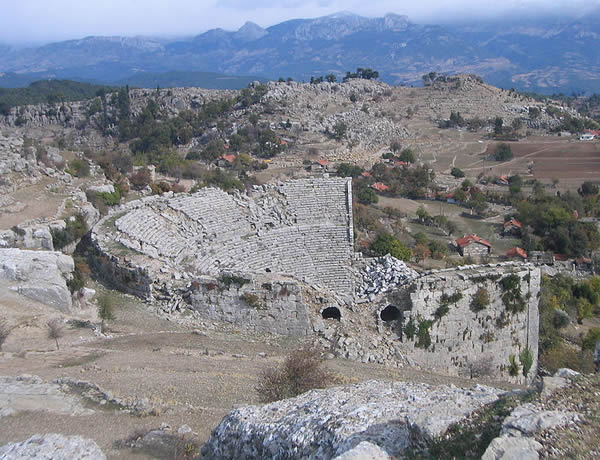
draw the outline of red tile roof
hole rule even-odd
[[[380,182],[377,182],[373,184],[372,183],[371,187],[376,190],[381,192],[386,191],[390,188],[386,185]]]
[[[322,159],[321,160],[317,160],[316,163],[317,163],[322,166],[324,166],[322,167],[328,166],[329,162],[328,160]]]
[[[579,265],[584,264],[590,264],[592,263],[592,259],[587,257],[580,257],[576,259],[576,263]]]
[[[456,244],[461,247],[465,247],[472,243],[477,243],[491,248],[493,246],[488,241],[475,235],[471,234],[470,234],[456,240]]]
[[[365,171],[361,173],[361,176],[366,177],[372,177],[372,174],[370,172],[366,171]]]
[[[519,228],[522,228],[522,224],[517,220],[513,218],[510,219],[510,220],[504,223],[504,227],[505,229],[510,226],[513,225]]]
[[[222,155],[221,158],[231,164],[234,162],[237,157],[235,154],[228,154],[226,155]]]
[[[506,252],[506,256],[509,257],[520,257],[524,259],[528,259],[528,255],[527,252],[523,249],[519,247],[515,247]]]

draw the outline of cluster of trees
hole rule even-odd
[[[66,80],[45,80],[31,83],[28,87],[22,88],[0,88],[0,115],[7,115],[12,107],[24,105],[39,104],[43,103],[56,104],[73,101],[85,100],[114,90],[114,88],[102,85],[97,85]]]
[[[381,232],[369,247],[375,255],[382,256],[389,254],[398,259],[405,261],[410,261],[412,254],[411,250],[394,236],[386,232]]]
[[[497,146],[493,155],[493,159],[496,161],[507,161],[513,159],[514,155],[511,148],[508,144],[504,143],[497,144]]]
[[[414,199],[424,197],[427,190],[431,185],[435,175],[434,171],[426,165],[420,165],[409,168],[389,168],[383,163],[378,163],[371,169],[371,174],[374,181],[378,182],[382,182],[389,187],[388,193],[395,196],[402,196]]]
[[[540,362],[543,367],[552,372],[562,367],[576,368],[584,372],[589,372],[593,371],[592,356],[596,341],[600,339],[600,328],[591,328],[586,334],[579,337],[580,351],[563,338],[565,327],[572,322],[576,321],[580,323],[585,319],[600,315],[600,278],[596,277],[578,282],[565,275],[558,275],[552,278],[544,274],[542,281],[539,304],[540,316]]]
[[[600,235],[595,224],[578,221],[578,216],[598,215],[598,194],[575,194],[567,192],[559,196],[547,196],[538,193],[516,203],[517,211],[517,217],[524,226],[523,237],[523,245],[528,251],[535,250],[550,250],[554,252],[571,256],[583,256],[600,246]],[[596,190],[593,185],[589,186],[581,187],[580,192],[592,192]]]
[[[338,80],[335,74],[329,74],[325,76],[311,77],[310,82],[312,84],[317,84],[326,81],[330,83],[334,83]]]
[[[412,251],[414,257],[417,263],[430,257],[439,260],[441,260],[445,258],[448,252],[448,246],[446,242],[437,240],[428,239],[426,235],[422,232],[417,232],[416,234],[412,235],[416,243]],[[435,216],[434,219],[438,217],[444,217],[442,216]]]
[[[347,71],[343,79],[344,83],[350,79],[357,79],[355,78],[371,80],[379,78],[379,72],[370,68],[362,68],[360,67],[354,72]]]

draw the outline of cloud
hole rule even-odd
[[[600,0],[505,0],[501,2],[483,2],[479,0],[455,0],[451,2],[440,0],[421,0],[417,2],[404,0],[373,0],[369,2],[362,0],[252,0],[163,0],[23,0],[4,5],[0,25],[0,42],[27,42],[78,38],[91,35],[118,35],[183,36],[197,34],[212,28],[220,27],[230,30],[238,29],[245,21],[250,20],[264,27],[289,19],[316,17],[344,10],[370,17],[382,16],[388,12],[407,15],[415,22],[436,22],[469,18],[490,18],[511,12],[521,15],[546,13],[550,11],[580,12],[591,7],[599,7]]]

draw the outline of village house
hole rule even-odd
[[[469,256],[477,256],[491,254],[492,245],[488,241],[473,234],[470,234],[456,240],[456,246],[460,255],[464,257]]]
[[[375,183],[370,186],[370,187],[379,192],[384,192],[390,189],[389,188],[387,185],[386,185],[380,182],[375,182]]]
[[[234,163],[237,157],[237,155],[233,154],[225,154],[218,158],[217,165],[220,167],[225,167],[232,166]]]
[[[311,166],[311,171],[314,172],[324,172],[328,171],[329,167],[329,161],[324,159],[320,159],[313,162]]]
[[[526,251],[523,249],[519,247],[515,247],[510,249],[510,250],[506,252],[506,257],[510,259],[518,259],[524,261],[528,260],[528,255]]]
[[[496,180],[496,184],[501,185],[509,185],[509,180],[508,176],[504,175],[502,175]]]
[[[511,218],[510,220],[504,223],[503,230],[503,236],[508,236],[521,237],[522,231],[522,225],[516,218]]]

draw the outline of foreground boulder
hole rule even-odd
[[[77,436],[64,436],[60,434],[48,434],[44,435],[35,435],[25,441],[18,443],[11,443],[4,446],[0,447],[0,458],[7,460],[46,459],[59,460],[106,460],[105,456],[98,446],[94,441]]]
[[[442,434],[452,424],[459,421],[483,405],[496,401],[503,391],[479,385],[470,389],[462,389],[450,385],[436,386],[420,384],[368,381],[359,384],[322,390],[313,390],[297,397],[261,406],[250,406],[236,409],[224,418],[203,448],[205,458],[217,459],[288,458],[332,459],[349,451],[365,441],[377,446],[390,456],[400,456],[407,448],[417,448]]]
[[[72,306],[71,294],[67,285],[67,280],[71,278],[74,267],[73,259],[59,252],[41,251],[33,251],[12,248],[8,249],[0,249],[0,282],[7,283],[10,288],[29,298],[65,312],[69,311]]]

